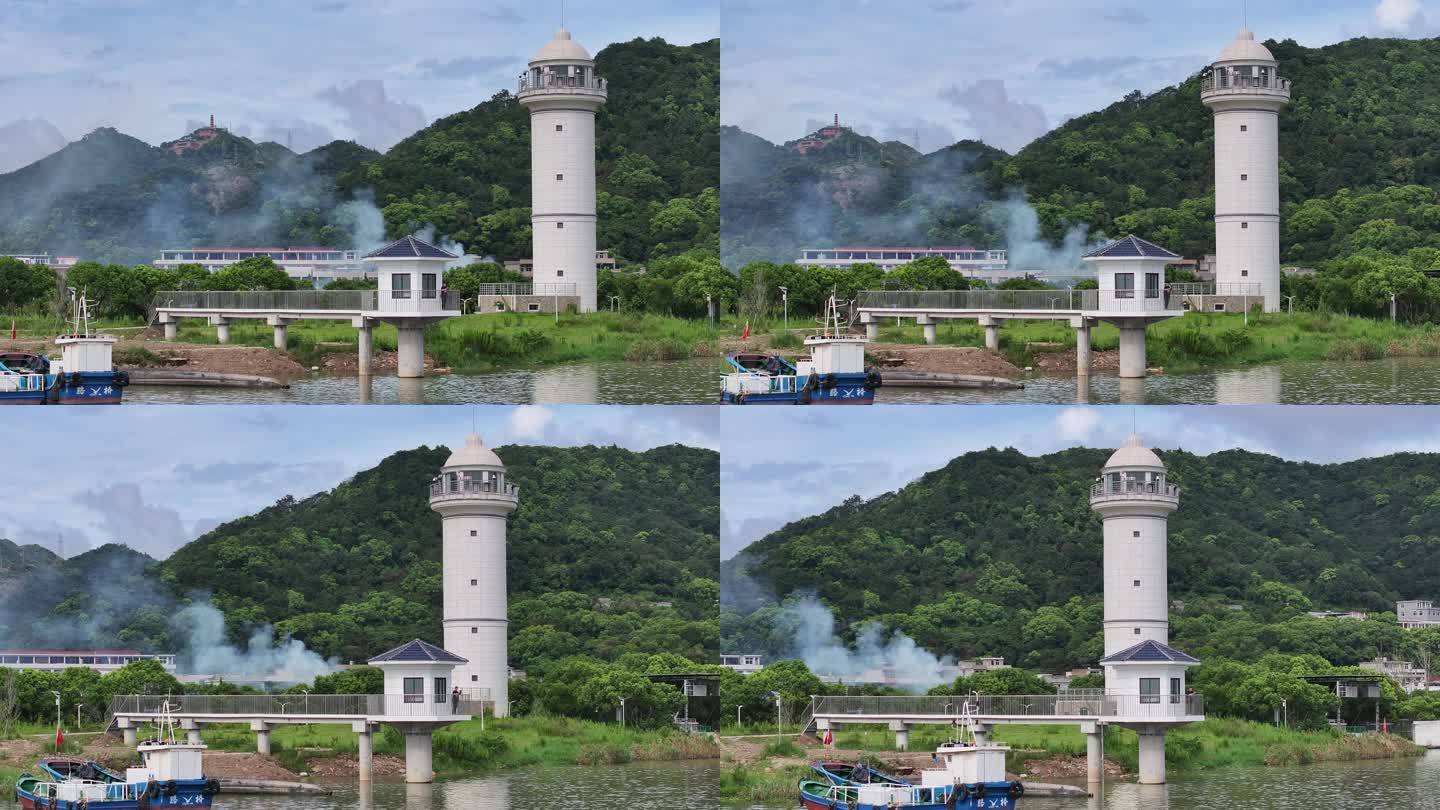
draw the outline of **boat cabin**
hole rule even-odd
[[[1006,781],[1005,761],[1009,746],[1004,744],[959,742],[942,744],[935,752],[942,766],[921,771],[921,785],[929,787],[949,786],[958,783],[986,783]]]
[[[151,781],[164,782],[175,780],[203,780],[202,756],[207,746],[200,744],[189,744],[158,742],[140,744],[137,748],[145,764],[139,768],[127,768],[125,781],[132,784]]]

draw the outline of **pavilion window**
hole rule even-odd
[[[399,273],[391,275],[392,283],[392,299],[409,299],[411,296],[411,278],[409,274],[400,274]]]
[[[444,677],[434,677],[433,682],[433,698],[435,703],[445,703],[448,696],[448,679]]]
[[[429,299],[433,299],[437,297],[438,280],[438,275],[434,273],[424,273],[422,276],[422,298]]]
[[[1139,678],[1140,696],[1140,703],[1145,704],[1156,703],[1160,703],[1160,678]]]
[[[1114,296],[1118,299],[1126,299],[1134,297],[1134,283],[1135,281],[1133,273],[1117,273],[1115,276],[1115,285]]]
[[[1182,678],[1170,678],[1170,689],[1171,703],[1176,704],[1180,703],[1182,698]]]
[[[403,679],[403,703],[424,703],[424,677],[407,677]]]
[[[1160,274],[1156,273],[1146,273],[1145,278],[1145,297],[1148,299],[1158,299],[1160,296]]]

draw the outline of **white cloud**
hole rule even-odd
[[[541,437],[553,420],[554,414],[550,407],[526,405],[517,407],[511,414],[509,420],[509,427],[516,438],[527,439],[536,439]]]
[[[1421,11],[1421,5],[1420,0],[1379,0],[1375,10],[1376,21],[1383,28],[1389,30],[1403,30],[1409,28]]]
[[[1088,441],[1100,424],[1101,416],[1099,412],[1093,409],[1083,408],[1065,408],[1056,416],[1056,423],[1060,436],[1067,441],[1076,441],[1081,442]]]

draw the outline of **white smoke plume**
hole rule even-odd
[[[1102,240],[1092,239],[1087,226],[1080,223],[1069,228],[1058,246],[1041,237],[1038,211],[1017,191],[1012,191],[1006,199],[991,203],[989,208],[991,219],[1003,229],[1008,260],[1010,268],[1038,274],[1062,277],[1082,274],[1084,270],[1081,258],[1089,249],[1098,245]]]
[[[793,641],[793,656],[802,660],[813,673],[826,677],[835,676],[848,683],[880,680],[881,676],[898,687],[920,694],[931,687],[954,680],[956,662],[950,657],[939,657],[921,647],[907,635],[897,632],[887,637],[880,625],[870,624],[860,628],[854,649],[847,647],[836,633],[834,615],[812,595],[787,601],[779,624],[787,629]]]
[[[267,625],[257,628],[242,649],[231,644],[226,637],[224,615],[209,602],[197,602],[183,609],[175,616],[174,624],[188,640],[184,670],[194,674],[219,676],[230,681],[261,681],[275,683],[296,683],[311,682],[317,676],[332,673],[339,662],[325,659],[309,649],[300,641],[290,638],[275,639],[273,628]]]

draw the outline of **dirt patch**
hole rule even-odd
[[[1087,758],[1081,755],[1076,755],[1023,761],[1028,774],[1033,777],[1071,779],[1086,779],[1088,775]],[[1125,771],[1117,762],[1108,759],[1103,763],[1106,777],[1119,777],[1124,775]]]
[[[358,348],[345,351],[332,351],[325,354],[321,362],[321,367],[326,373],[345,374],[358,374]],[[372,373],[395,372],[398,368],[398,351],[377,351],[372,359]],[[432,374],[449,374],[449,368],[437,367],[430,355],[425,356],[425,368]]]
[[[356,777],[358,773],[358,758],[354,755],[345,754],[332,757],[317,758],[310,761],[310,776],[320,778]],[[403,757],[391,755],[373,755],[372,760],[372,774],[380,777],[391,776],[403,776],[406,769]]]
[[[206,751],[203,755],[203,770],[207,777],[288,781],[295,781],[299,778],[296,774],[267,757],[257,753]]]
[[[997,353],[986,349],[974,347],[886,344],[873,344],[868,347],[868,360],[880,368],[883,377],[885,367],[892,367],[898,371],[977,375],[1017,379],[1023,371]],[[904,359],[902,365],[888,366],[883,361],[889,358]]]
[[[184,362],[162,362],[160,367],[173,367],[181,370],[265,376],[284,380],[309,374],[310,370],[283,353],[271,348],[230,345],[208,345],[166,341],[156,338],[143,336],[136,338],[123,338],[115,346],[116,356],[123,358],[126,350],[143,349],[165,361],[175,358]],[[57,355],[57,350],[52,341],[34,340],[0,341],[0,351],[12,350],[45,353],[51,356]]]
[[[1073,372],[1076,368],[1076,351],[1071,349],[1058,352],[1040,352],[1034,354],[1034,363],[1037,370],[1044,372]],[[1091,351],[1091,371],[1119,371],[1119,353],[1117,349],[1107,351]]]

